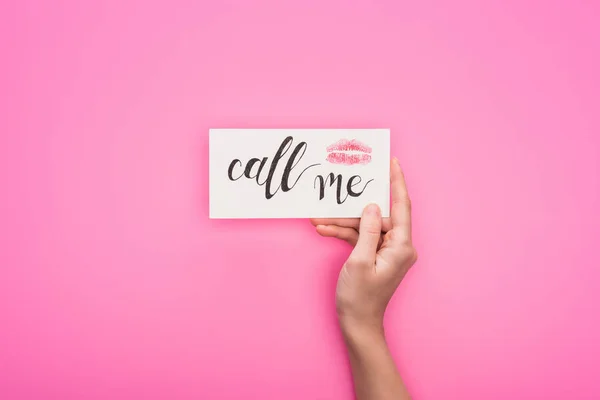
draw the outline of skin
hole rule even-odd
[[[321,236],[338,238],[347,242],[354,248],[341,270],[336,288],[336,304],[339,322],[348,351],[357,400],[366,400],[411,399],[399,374],[386,342],[383,323],[385,310],[392,296],[409,269],[417,261],[417,254],[412,244],[411,233],[411,207],[404,177],[397,159],[391,161],[390,177],[392,200],[390,218],[382,218],[379,207],[374,204],[367,205],[360,219],[312,219],[311,222]]]

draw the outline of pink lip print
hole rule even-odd
[[[351,165],[360,164],[367,164],[371,162],[371,155],[372,149],[367,145],[355,139],[350,140],[346,139],[342,139],[327,147],[328,157],[325,159],[329,162],[335,164]]]

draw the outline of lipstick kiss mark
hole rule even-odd
[[[367,164],[371,162],[371,155],[372,149],[367,145],[355,139],[350,140],[346,139],[342,139],[327,147],[328,157],[325,159],[329,162],[335,164],[351,165],[362,164]]]

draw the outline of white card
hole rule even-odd
[[[389,205],[390,133],[388,129],[211,129],[209,133],[209,152],[210,218],[305,218],[328,217],[359,217],[367,204],[374,203],[379,205],[385,218],[389,216]]]

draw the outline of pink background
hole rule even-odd
[[[338,269],[350,250],[346,245],[318,237],[306,220],[242,221],[208,221],[208,127],[391,127],[393,152],[404,166],[414,204],[414,238],[420,257],[386,314],[389,342],[408,387],[416,399],[600,399],[600,223],[599,6],[592,1],[287,1],[4,1],[0,6],[1,91],[0,197],[0,399],[351,399],[352,389],[345,353],[336,324],[333,295]]]

